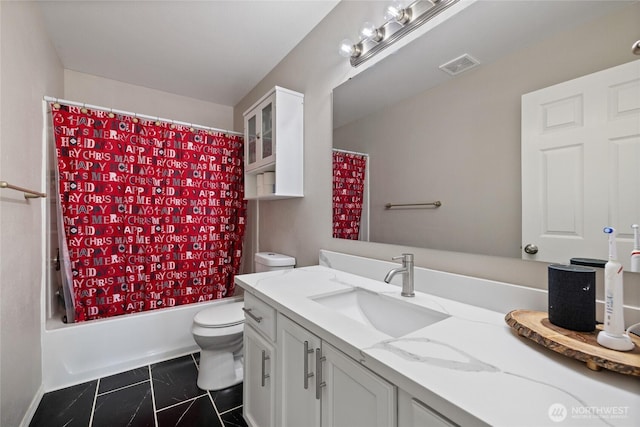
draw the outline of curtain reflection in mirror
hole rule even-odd
[[[363,153],[350,152],[342,150],[333,149],[333,237],[338,238],[356,240],[368,240],[368,228],[366,219],[368,215],[365,198],[368,155]]]

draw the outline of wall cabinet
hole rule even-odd
[[[277,392],[279,405],[277,409],[277,424],[284,427],[313,426],[337,427],[341,426],[350,427],[392,427],[396,425],[396,387],[357,363],[332,346],[278,312],[277,318],[278,368]]]
[[[303,122],[303,109],[304,95],[281,87],[275,87],[247,110],[244,114],[245,152],[245,199],[274,199],[303,196],[303,139],[304,135]]]

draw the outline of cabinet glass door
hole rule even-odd
[[[261,133],[262,145],[261,158],[262,160],[266,159],[270,157],[274,154],[273,145],[273,103],[269,102],[261,111]]]
[[[247,165],[251,165],[255,163],[257,159],[257,132],[256,134],[257,126],[257,116],[255,115],[249,118],[247,122],[247,151],[246,155],[247,161]]]

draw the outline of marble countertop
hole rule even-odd
[[[591,371],[582,363],[555,353],[517,335],[504,321],[505,314],[420,292],[413,298],[401,297],[399,287],[326,267],[315,266],[302,268],[236,276],[236,283],[280,312],[397,386],[460,424],[466,425],[481,422],[491,425],[517,426],[521,425],[640,426],[640,379],[607,371]],[[320,304],[310,297],[343,291],[355,287],[362,288],[448,315],[445,319],[396,339]]]

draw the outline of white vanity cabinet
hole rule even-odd
[[[276,381],[276,369],[277,355],[275,343],[275,330],[276,314],[274,309],[251,295],[245,292],[245,323],[243,340],[244,352],[243,416],[250,427],[275,427]]]
[[[275,427],[275,384],[273,376],[275,372],[273,368],[275,364],[276,354],[274,345],[261,336],[253,327],[246,325],[244,331],[244,361],[243,416],[250,427]]]
[[[278,368],[277,393],[278,397],[277,424],[283,427],[321,427],[358,427],[392,427],[396,425],[396,387],[367,369],[285,316],[279,313],[277,317]]]
[[[437,427],[453,427],[457,425],[446,417],[412,396],[403,390],[398,390],[398,427],[420,427],[424,426]]]
[[[264,199],[268,200],[293,197],[303,197],[303,109],[304,95],[300,93],[276,86],[247,110],[244,114],[245,156],[245,199]],[[266,173],[273,174],[273,185],[267,178]]]

